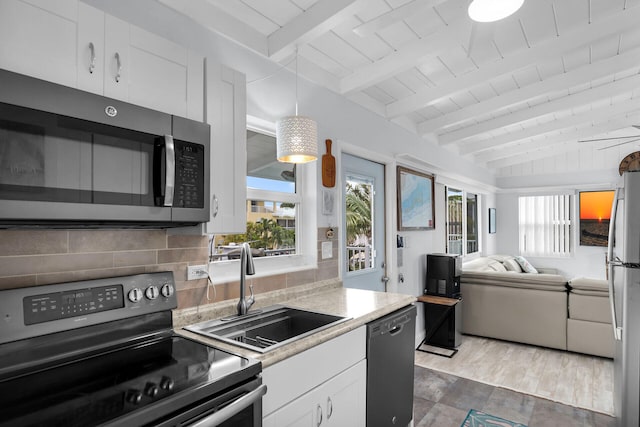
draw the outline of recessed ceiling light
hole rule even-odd
[[[473,20],[479,22],[494,22],[505,18],[516,12],[521,7],[525,0],[473,0],[468,8],[469,17]]]

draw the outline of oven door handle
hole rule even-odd
[[[266,394],[267,390],[267,386],[263,384],[249,393],[244,395],[222,409],[202,419],[195,423],[190,425],[190,427],[214,427],[231,418],[246,408],[252,405]]]

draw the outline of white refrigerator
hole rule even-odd
[[[621,186],[616,190],[610,222],[608,254],[609,264],[609,297],[611,302],[613,329],[615,339],[614,372],[614,402],[617,425],[621,427],[640,426],[640,253],[640,172],[625,172],[621,180]]]

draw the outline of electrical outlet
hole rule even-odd
[[[187,274],[188,272],[187,280],[191,280],[204,279],[208,277],[208,266],[206,265],[194,265],[192,266],[188,266],[188,269]]]

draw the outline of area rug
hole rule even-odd
[[[462,423],[461,427],[527,427],[526,425],[509,421],[483,412],[471,409],[467,415],[466,420]]]

